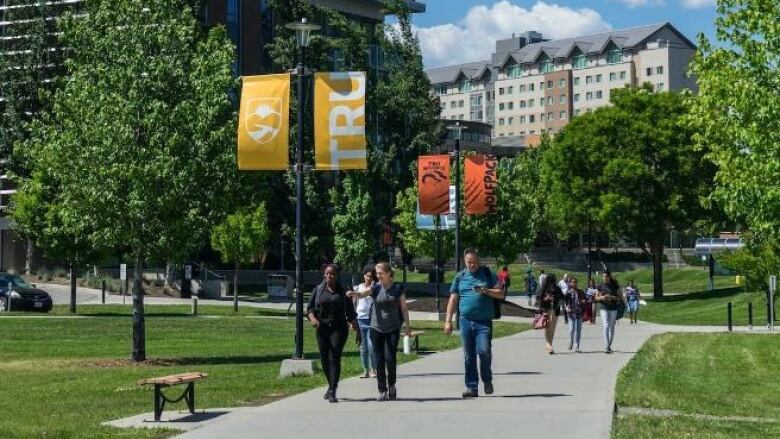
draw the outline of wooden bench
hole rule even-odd
[[[195,403],[195,391],[194,386],[195,382],[204,379],[208,376],[206,373],[198,372],[189,372],[180,374],[146,379],[138,381],[138,386],[154,385],[154,418],[156,422],[160,421],[165,402],[175,403],[184,399],[187,404],[190,413],[195,413],[194,409]],[[162,389],[172,386],[186,384],[188,385],[181,396],[175,399],[170,399],[162,393]]]

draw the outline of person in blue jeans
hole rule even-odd
[[[572,276],[569,280],[569,288],[566,293],[565,306],[565,310],[568,317],[569,333],[570,337],[569,350],[575,349],[575,352],[580,352],[580,345],[583,315],[586,306],[589,306],[584,292],[578,288],[577,278]]]
[[[494,316],[494,299],[504,299],[504,293],[495,274],[487,267],[480,265],[477,250],[469,248],[464,253],[465,269],[457,274],[451,286],[444,327],[445,335],[452,334],[452,318],[457,306],[460,317],[459,322],[464,355],[466,389],[461,396],[465,398],[477,397],[479,380],[481,375],[485,394],[490,394],[494,392],[491,367],[492,359],[491,345],[492,341],[492,320]],[[477,358],[479,358],[479,369]]]
[[[373,301],[371,294],[371,289],[377,280],[373,266],[369,265],[364,268],[363,273],[363,283],[353,286],[353,289],[346,294],[354,300],[357,314],[357,320],[360,333],[360,358],[364,373],[359,378],[376,377],[376,362],[374,356],[374,352],[370,336],[370,314]]]

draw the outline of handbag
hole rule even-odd
[[[537,312],[534,317],[533,324],[533,329],[544,329],[548,327],[549,323],[549,317],[547,313],[541,312]]]

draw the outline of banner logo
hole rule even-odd
[[[259,144],[266,144],[274,140],[279,134],[281,130],[282,120],[282,100],[278,98],[261,98],[249,100],[249,111],[247,112],[245,124],[247,135]]]
[[[286,170],[289,165],[289,108],[290,78],[289,74],[280,74],[243,77],[238,132],[238,166],[240,170]]]
[[[434,156],[420,156],[418,159],[418,195],[419,209],[421,214],[430,215],[447,214],[450,209],[450,187],[449,182],[450,164],[448,155],[436,155]]]

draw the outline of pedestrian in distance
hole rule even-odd
[[[545,329],[546,352],[551,355],[554,354],[553,342],[558,318],[561,312],[562,303],[564,303],[565,297],[556,281],[556,277],[552,272],[546,276],[545,281],[539,289],[537,297],[537,303],[541,312],[547,315],[547,325]]]
[[[564,295],[564,297],[567,293],[569,286],[569,274],[565,273],[562,278],[558,283],[558,285]],[[567,326],[568,324],[568,314],[564,313],[564,319]]]
[[[630,324],[636,324],[638,312],[640,305],[641,296],[637,287],[636,287],[633,279],[630,279],[628,285],[625,289],[624,295],[628,310],[630,320]]]
[[[598,292],[596,296],[596,301],[601,305],[600,310],[600,315],[602,319],[604,340],[605,344],[605,353],[611,354],[614,337],[617,318],[618,310],[623,304],[623,299],[620,293],[620,288],[618,283],[612,276],[610,271],[604,271],[603,276],[603,283],[598,286]]]
[[[529,267],[527,271],[526,280],[525,287],[526,285],[526,293],[528,300],[528,306],[532,306],[532,299],[536,293],[538,286],[538,284],[532,268]]]
[[[343,287],[338,279],[339,269],[335,264],[327,264],[324,270],[322,282],[315,288],[307,308],[308,320],[315,329],[320,355],[322,369],[326,376],[328,383],[328,389],[324,396],[329,402],[334,403],[338,402],[336,394],[341,372],[341,358],[348,335],[348,327],[351,326],[353,330],[357,331],[356,313],[352,300],[347,295],[347,290]]]
[[[598,291],[595,281],[592,277],[588,279],[587,286],[585,292],[587,302],[583,316],[583,321],[587,321],[591,324],[595,324],[596,318],[596,312],[594,308],[596,307],[595,298]]]
[[[503,266],[501,271],[497,275],[500,286],[503,291],[505,297],[511,284],[510,274],[507,266]]]
[[[452,318],[457,308],[460,316],[459,323],[464,355],[465,377],[465,391],[461,394],[465,398],[478,397],[478,384],[481,377],[485,394],[492,394],[494,390],[492,378],[492,321],[496,314],[494,299],[503,300],[504,295],[497,278],[488,267],[480,265],[478,252],[470,247],[464,253],[465,269],[457,274],[451,286],[444,327],[445,335],[452,334]]]
[[[373,265],[368,265],[363,270],[363,282],[353,287],[352,291],[348,292],[348,296],[352,298],[355,304],[360,337],[358,339],[360,342],[360,356],[363,373],[360,378],[376,377],[376,364],[375,357],[370,335],[370,314],[373,303],[371,295],[371,289],[377,281]]]
[[[401,284],[394,282],[392,266],[386,262],[378,262],[375,267],[375,271],[378,281],[371,289],[371,296],[373,300],[370,321],[370,335],[376,361],[376,372],[379,395],[376,401],[396,400],[397,396],[396,381],[397,353],[401,327],[405,325],[405,335],[410,336],[411,330],[405,292]]]
[[[575,352],[580,352],[580,345],[582,325],[585,311],[589,305],[587,301],[585,293],[577,287],[577,278],[572,276],[569,281],[569,288],[566,294],[565,309],[568,319],[570,341],[569,346],[569,350],[575,349]]]

